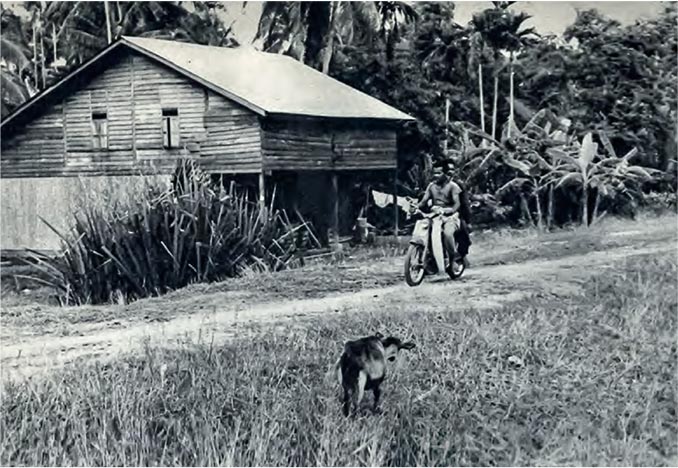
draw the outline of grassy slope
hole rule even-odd
[[[657,465],[676,464],[676,411],[676,280],[678,273],[676,259],[647,256],[619,264],[587,283],[586,294],[568,299],[531,298],[493,311],[449,312],[443,303],[425,302],[414,306],[386,302],[379,310],[346,310],[343,315],[283,325],[283,333],[263,328],[255,338],[216,349],[202,345],[173,351],[148,349],[145,355],[119,360],[109,365],[85,365],[73,367],[48,379],[4,388],[0,456],[2,464],[317,465],[523,465],[576,464]],[[327,382],[325,373],[345,339],[375,330],[415,339],[418,345],[386,383],[383,415],[375,416],[367,412],[354,420],[341,417],[335,384]],[[519,357],[525,364],[517,368],[509,363],[509,356]]]

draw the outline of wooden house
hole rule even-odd
[[[114,184],[117,188],[151,173],[171,174],[179,157],[193,157],[206,171],[216,175],[236,175],[254,180],[263,198],[270,180],[285,180],[298,190],[290,196],[303,201],[300,192],[322,201],[320,210],[337,219],[338,175],[358,171],[395,171],[397,163],[397,133],[399,125],[414,118],[290,58],[248,49],[230,49],[143,38],[122,37],[50,88],[30,99],[1,123],[0,183],[1,189],[0,245],[3,251],[28,248],[50,250],[58,248],[59,240],[40,220],[40,216],[61,229],[71,216],[74,192],[84,183],[93,188]]]

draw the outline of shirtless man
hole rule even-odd
[[[418,206],[420,210],[425,211],[428,209],[428,203],[432,202],[432,211],[436,211],[442,214],[443,222],[443,235],[447,251],[451,254],[450,259],[457,252],[454,235],[456,231],[460,229],[461,223],[459,211],[461,205],[461,201],[460,197],[462,190],[452,179],[450,171],[445,171],[441,168],[436,168],[434,174],[434,180],[427,188],[424,196]]]

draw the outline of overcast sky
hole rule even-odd
[[[580,1],[528,1],[515,4],[511,8],[520,11],[524,11],[533,16],[528,25],[536,27],[541,34],[562,34],[565,28],[574,21],[577,9],[583,10],[594,8],[607,15],[625,24],[631,23],[637,19],[655,16],[663,9],[661,2],[647,1],[630,1],[626,2],[612,1]],[[235,21],[234,30],[239,41],[244,44],[250,43],[256,32],[258,22],[261,11],[262,2],[248,2],[246,8],[242,10],[242,2],[227,2],[228,18]],[[454,2],[456,6],[455,20],[464,25],[470,20],[473,13],[492,6],[491,2]]]
[[[662,2],[658,1],[542,1],[522,1],[515,4],[510,8],[520,11],[524,11],[533,16],[527,25],[536,27],[541,34],[561,34],[568,25],[572,23],[575,18],[577,9],[584,10],[594,8],[624,24],[633,23],[636,19],[656,16],[663,9]],[[263,2],[252,1],[247,3],[246,8],[242,8],[243,1],[227,1],[227,23],[234,21],[234,31],[241,44],[250,44],[256,32]],[[492,6],[491,2],[465,1],[456,1],[455,18],[458,23],[465,24],[470,20],[473,13]],[[18,14],[22,10],[21,6],[22,2],[5,2],[6,6],[13,7]]]

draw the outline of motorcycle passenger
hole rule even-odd
[[[461,189],[458,184],[452,180],[452,170],[445,170],[441,167],[434,168],[434,181],[428,185],[424,196],[418,206],[421,211],[427,211],[429,202],[432,202],[432,211],[442,214],[443,228],[443,235],[446,248],[452,259],[457,251],[455,239],[455,233],[461,228],[461,223],[459,210],[461,205]]]

